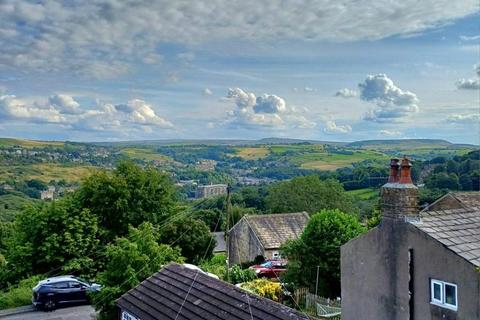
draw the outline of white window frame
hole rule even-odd
[[[140,319],[132,315],[125,311],[122,311],[122,318],[120,319],[125,320],[140,320]]]
[[[430,282],[431,304],[437,305],[442,307],[456,311],[458,310],[458,288],[456,284],[451,283],[434,279],[431,279]],[[455,288],[455,300],[456,304],[455,305],[447,303],[446,300],[446,288],[445,290],[446,285],[451,286]],[[441,291],[440,297],[441,299],[439,300],[434,297],[434,285],[436,284],[440,285]]]

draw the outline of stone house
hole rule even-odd
[[[450,192],[437,200],[428,206],[422,211],[432,211],[452,209],[477,207],[480,206],[480,192]]]
[[[245,215],[230,229],[228,245],[229,247],[229,265],[254,261],[257,256],[262,256],[266,259],[275,259],[280,258],[280,247],[288,240],[298,238],[302,233],[309,220],[309,215],[304,211],[299,213],[268,214],[262,215]]]
[[[458,206],[454,206],[452,199],[460,200],[461,196],[453,194],[446,196],[428,209],[420,212],[417,206],[418,190],[410,178],[410,162],[406,159],[402,159],[399,177],[399,159],[392,159],[389,180],[381,189],[382,220],[378,226],[342,246],[341,255],[342,319],[349,320],[468,320],[480,319],[480,207],[480,203],[472,202],[467,206],[462,205],[462,201],[457,202]],[[478,198],[478,193],[468,199]],[[440,206],[442,202],[448,206]]]
[[[310,318],[299,311],[255,294],[246,291],[233,285],[215,278],[198,269],[191,268],[186,265],[171,263],[120,297],[116,302],[119,309],[119,320],[203,320],[207,319],[226,320],[237,319],[260,320],[306,320]]]
[[[211,185],[200,185],[198,186],[196,191],[195,198],[200,199],[198,198],[203,198],[227,194],[228,185],[226,184],[213,184]]]

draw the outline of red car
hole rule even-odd
[[[253,270],[254,270],[257,276],[258,277],[273,278],[277,278],[283,273],[287,271],[287,265],[286,261],[282,260],[270,260],[272,261],[267,261],[259,265],[254,265],[249,268]]]

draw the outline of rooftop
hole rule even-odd
[[[143,320],[164,319],[192,320],[203,319],[233,319],[256,320],[291,319],[308,319],[308,317],[293,309],[265,298],[247,292],[228,283],[218,280],[200,272],[175,263],[172,263],[120,297],[116,302],[120,308]]]
[[[246,215],[244,217],[259,239],[265,249],[278,248],[288,240],[297,238],[300,236],[308,222],[310,216],[305,212],[298,213],[269,214],[263,215]]]
[[[431,211],[425,211],[420,213],[421,219],[421,223],[413,222],[412,224],[435,239],[460,256],[464,258],[476,266],[480,266],[480,206],[475,207]]]
[[[465,208],[474,207],[480,207],[480,192],[476,191],[471,192],[450,192],[445,195],[441,197],[431,204],[424,209],[423,212],[428,211],[442,210],[449,209]]]

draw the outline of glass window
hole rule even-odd
[[[456,285],[450,284],[445,283],[445,304],[455,307],[457,306]]]
[[[70,288],[80,288],[81,286],[82,285],[78,282],[70,282]]]
[[[446,308],[457,310],[457,285],[454,284],[432,279],[431,282],[431,302],[434,304],[439,305]]]
[[[67,289],[69,287],[68,282],[60,282],[52,284],[53,287],[59,289]]]
[[[442,284],[439,282],[432,281],[432,300],[435,301],[442,302]]]

